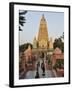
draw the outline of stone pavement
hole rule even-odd
[[[40,62],[39,71],[39,77],[42,78],[49,78],[54,77],[54,75],[52,71],[53,70],[49,70],[45,69],[45,76],[41,75],[43,74],[41,67],[42,60],[39,58],[39,59],[36,63],[35,65],[37,65],[38,61]],[[25,77],[23,78],[28,79],[34,79],[36,74],[36,70],[32,71],[29,71],[27,72]]]

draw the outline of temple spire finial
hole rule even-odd
[[[44,14],[42,14],[42,17],[44,17]]]

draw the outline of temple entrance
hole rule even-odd
[[[42,52],[42,58],[44,58],[44,52]]]
[[[41,52],[40,55],[41,58],[44,58],[45,55],[44,52]]]

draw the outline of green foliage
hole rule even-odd
[[[54,64],[53,69],[57,70],[55,69],[58,68],[60,69],[64,67],[64,60],[60,59],[57,59],[57,61],[55,65]]]
[[[61,38],[56,38],[53,44],[54,49],[57,47],[61,49],[63,53],[64,51],[64,42],[61,40],[64,40],[64,31],[63,34],[59,37]]]
[[[26,11],[19,11],[19,31],[22,31],[21,27],[25,25],[23,24],[26,23],[26,20],[24,15],[28,12]]]
[[[64,39],[64,31],[61,37],[60,35],[60,38]]]
[[[64,51],[64,41],[63,43],[61,38],[58,38],[57,40],[56,38],[53,44],[54,49],[57,47],[61,49],[63,53]]]
[[[30,43],[26,43],[24,44],[19,46],[19,52],[24,52],[28,47],[30,45],[32,49],[33,45]]]

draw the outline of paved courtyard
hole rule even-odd
[[[43,74],[43,72],[41,68],[42,59],[40,57],[39,60],[37,60],[36,64],[35,62],[35,67],[39,61],[40,63],[40,65],[38,69],[40,79],[41,78],[49,78],[54,77],[54,75],[52,71],[53,70],[47,70],[45,67],[45,76],[41,75]],[[29,79],[34,79],[36,75],[36,70],[37,72],[36,68],[34,71],[28,71],[25,76],[24,78],[22,75],[22,78]]]

